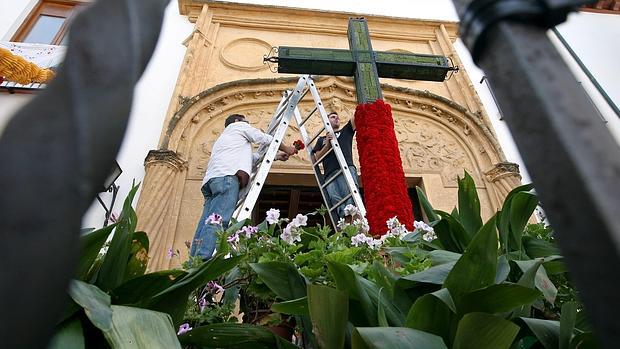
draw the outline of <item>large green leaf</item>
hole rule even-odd
[[[532,184],[526,184],[513,189],[506,197],[502,209],[499,214],[497,220],[497,224],[499,231],[500,243],[505,252],[509,252],[513,250],[518,250],[518,244],[511,244],[509,240],[510,236],[511,210],[511,207],[514,196],[518,193],[523,192],[527,192],[534,188]]]
[[[271,309],[272,311],[292,315],[309,315],[308,302],[308,297],[303,297],[301,298],[272,304]]]
[[[130,305],[142,303],[173,285],[178,280],[187,275],[187,272],[177,269],[154,272],[129,280],[110,292],[114,304],[121,305]]]
[[[343,349],[348,320],[348,295],[345,291],[341,291],[330,287],[318,285],[308,285],[308,302],[313,331],[320,349]]]
[[[357,280],[363,289],[369,296],[372,303],[378,310],[377,319],[383,319],[393,326],[403,326],[405,322],[405,316],[401,310],[395,306],[394,302],[386,296],[387,292],[382,292],[381,288],[371,281],[366,279],[359,275],[355,274]],[[381,313],[379,315],[379,308]]]
[[[366,321],[367,325],[372,326],[377,326],[377,308],[373,303],[370,296],[360,282],[357,276],[349,266],[340,263],[332,262],[328,262],[328,267],[331,274],[334,278],[336,285],[339,290],[347,291],[349,296],[350,300],[358,301],[362,308],[360,309],[350,305],[350,309],[357,311],[361,310]]]
[[[277,336],[264,327],[246,324],[230,323],[220,323],[195,328],[177,337],[184,346],[193,345],[202,348],[212,348],[243,349],[249,348],[256,349],[294,349],[298,347],[287,341]]]
[[[227,272],[238,264],[242,257],[224,258],[221,254],[217,254],[211,259],[181,278],[176,279],[173,285],[160,292],[151,298],[140,303],[139,306],[145,308],[163,312],[171,315],[174,324],[178,324],[183,318],[187,305],[187,301],[190,293],[199,287]]]
[[[531,279],[534,274],[534,286],[541,291],[546,300],[552,304],[554,303],[557,295],[557,289],[553,283],[549,278],[543,265],[541,265],[543,262],[553,260],[555,256],[549,258],[520,261],[514,261],[524,273],[518,283],[527,287],[532,287]]]
[[[133,235],[137,224],[137,216],[131,205],[139,186],[138,184],[131,189],[124,203],[120,218],[114,230],[114,234],[109,247],[102,264],[97,277],[96,285],[105,291],[109,291],[122,284],[131,252]]]
[[[119,306],[113,306],[113,325],[111,329],[103,332],[110,346],[115,349],[150,349],[155,348],[182,349],[178,340],[170,318],[168,314],[133,307]]]
[[[352,349],[382,349],[386,348],[395,349],[448,349],[440,336],[410,328],[396,327],[366,327],[368,328],[357,327],[353,333],[352,340]]]
[[[407,315],[406,326],[412,328],[434,334],[442,337],[445,343],[450,343],[455,331],[458,320],[454,310],[454,306],[448,290],[444,288],[439,291],[425,295],[417,299]]]
[[[372,265],[372,270],[374,270],[376,278],[376,282],[379,286],[383,288],[385,293],[386,291],[388,295],[393,295],[394,291],[395,284],[398,279],[397,275],[396,275],[381,263],[375,260]]]
[[[517,325],[500,317],[484,313],[468,313],[459,322],[452,349],[459,349],[472,348],[481,349],[509,349],[520,329]]]
[[[526,253],[530,258],[534,258],[545,257],[553,255],[560,255],[560,251],[555,245],[550,242],[533,237],[529,236],[523,236],[522,241],[523,247]]]
[[[558,349],[559,347],[560,323],[557,321],[546,320],[522,317],[520,319],[526,323],[526,324],[546,349]]]
[[[116,226],[116,223],[81,236],[80,239],[81,250],[80,257],[75,275],[76,280],[88,281],[88,276],[91,269],[103,246],[109,235]]]
[[[441,211],[436,212],[441,216],[441,220],[433,227],[438,239],[446,249],[452,252],[461,253],[466,249],[471,240],[471,236],[467,232],[461,223],[451,214]]]
[[[519,192],[514,194],[510,208],[510,240],[514,245],[516,249],[520,249],[521,240],[525,226],[530,218],[539,202],[537,196],[534,194],[526,192]]]
[[[397,308],[393,301],[386,296],[387,292],[380,292],[380,287],[368,280],[357,274],[348,266],[344,264],[335,262],[328,262],[328,267],[330,272],[335,279],[337,288],[348,292],[350,300],[351,320],[355,325],[373,326],[377,326],[379,317],[378,309],[382,309],[388,322],[393,326],[400,326],[404,324],[405,317],[399,308]],[[360,318],[355,315],[361,314],[365,321],[359,322]]]
[[[501,255],[498,259],[497,265],[497,269],[495,281],[496,284],[499,284],[503,282],[508,278],[510,271],[510,265],[506,257],[506,255]]]
[[[461,256],[461,254],[445,250],[434,250],[430,252],[429,251],[428,256],[431,260],[433,266],[447,263],[452,262],[456,262]]]
[[[437,216],[432,206],[426,197],[424,193],[421,188],[416,186],[416,190],[419,200],[420,203],[430,223],[439,220],[440,218],[441,217]]]
[[[575,326],[576,320],[576,316],[577,306],[575,302],[567,302],[562,305],[561,312],[560,326],[559,345],[559,349],[570,349],[570,344]]]
[[[70,285],[68,292],[71,298],[84,309],[85,313],[92,323],[98,328],[104,331],[109,330],[112,326],[112,313],[110,296],[97,287],[79,280],[73,280]]]
[[[283,262],[267,262],[265,263],[251,263],[250,266],[252,269],[258,276],[277,296],[286,301],[301,298],[306,296],[306,282],[304,278],[292,264]]]
[[[497,261],[498,257],[497,252],[497,236],[495,224],[495,217],[493,217],[478,231],[462,256],[456,263],[448,275],[443,285],[444,287],[448,288],[459,309],[459,299],[462,295],[471,291],[483,288],[494,283],[496,275]]]
[[[84,335],[81,323],[78,317],[73,317],[73,318],[62,323],[53,337],[47,349],[84,349],[85,347]]]
[[[454,262],[448,262],[438,265],[432,267],[420,272],[402,277],[397,281],[397,282],[401,288],[406,288],[415,286],[416,283],[427,283],[441,285],[444,283],[447,277],[457,262],[453,261]]]
[[[147,268],[148,260],[149,243],[148,236],[143,232],[135,232],[133,235],[131,244],[131,250],[124,277],[122,282],[144,275]]]
[[[515,284],[506,283],[493,285],[463,295],[462,300],[460,304],[459,313],[464,314],[472,312],[499,313],[507,312],[511,311],[515,308],[531,304],[540,296],[540,292],[530,288]]]
[[[465,170],[464,178],[458,180],[458,208],[460,221],[470,237],[477,233],[482,226],[482,220],[480,214],[480,202],[477,193],[475,183],[472,177]]]

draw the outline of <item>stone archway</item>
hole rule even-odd
[[[224,126],[224,118],[231,113],[243,113],[254,127],[266,129],[283,90],[294,87],[295,78],[243,80],[226,83],[204,91],[194,97],[183,100],[179,109],[164,125],[159,149],[150,152],[145,162],[146,174],[138,206],[139,228],[147,232],[151,240],[150,269],[166,268],[179,263],[166,258],[168,248],[179,249],[183,259],[186,255],[185,241],[191,240],[203,201],[199,188],[213,144]],[[423,185],[431,201],[438,209],[450,210],[455,204],[457,187],[456,178],[465,168],[473,176],[480,194],[483,215],[490,216],[499,206],[503,197],[521,180],[516,169],[504,165],[505,159],[494,135],[481,115],[472,114],[463,107],[447,99],[429,92],[383,85],[384,98],[392,107],[406,176]],[[347,118],[353,114],[356,105],[353,81],[348,78],[326,77],[315,80],[324,104]],[[311,168],[305,152],[284,163],[275,163],[272,169],[273,177],[282,184],[299,181],[312,186]],[[291,126],[287,135],[288,142],[299,138],[298,128]],[[302,114],[307,114],[315,106],[310,101],[299,104]],[[318,117],[308,128],[318,127]]]

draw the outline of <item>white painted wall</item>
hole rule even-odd
[[[0,3],[0,14],[2,14],[2,20],[0,20],[0,40],[5,41],[9,41],[31,10],[36,4],[38,0],[2,0]]]
[[[176,0],[172,0],[166,11],[162,32],[154,55],[136,89],[130,124],[118,158],[123,173],[117,182],[121,187],[114,212],[118,212],[133,180],[140,183],[144,176],[143,162],[149,150],[156,148],[161,129],[186,48],[181,44],[191,33],[193,26],[187,19],[179,14]],[[620,84],[615,77],[616,62],[620,54],[620,45],[616,44],[620,33],[620,16],[585,13],[571,15],[568,22],[559,27],[561,32],[589,67],[615,101],[620,105]],[[450,0],[385,0],[379,3],[355,0],[312,0],[247,0],[236,2],[266,4],[304,8],[374,14],[402,17],[436,19],[457,21],[457,17]],[[484,104],[492,122],[508,161],[520,163],[525,182],[529,179],[518,152],[504,122],[499,120],[499,113],[486,86],[479,83],[483,74],[472,62],[469,54],[461,42],[457,41],[456,48],[474,85]],[[0,12],[4,15],[0,24],[0,38],[8,39],[37,0],[0,0]],[[12,95],[0,94],[0,120],[4,119],[27,97]],[[84,227],[99,227],[103,222],[103,208],[95,201],[83,219]],[[618,134],[620,120],[601,104],[601,98],[594,93],[593,100],[601,105],[609,126]],[[583,75],[577,74],[576,78],[591,92],[591,85]],[[101,198],[108,204],[112,195],[104,193]]]
[[[114,212],[119,213],[122,208],[122,202],[129,191],[134,180],[138,183],[144,179],[144,169],[143,162],[149,150],[156,149],[163,123],[184,56],[186,47],[181,44],[192,32],[193,26],[186,17],[179,15],[177,2],[174,0],[167,6],[161,34],[154,54],[142,77],[134,90],[134,101],[130,120],[123,144],[118,156],[117,160],[123,171],[117,182],[120,188]],[[105,211],[95,199],[89,210],[83,218],[83,227],[98,227],[103,224]],[[108,205],[112,197],[111,193],[101,193],[101,198]]]

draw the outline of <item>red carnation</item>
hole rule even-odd
[[[373,103],[358,105],[355,114],[357,133],[356,137],[360,159],[362,184],[365,190],[365,201],[370,229],[374,235],[381,235],[385,233],[385,223],[387,219],[396,216],[408,229],[412,230],[414,220],[411,203],[408,196],[406,183],[391,113],[391,107],[382,100],[378,100]]]
[[[299,150],[303,150],[305,147],[304,143],[300,140],[297,140],[293,142],[293,146],[299,151]]]

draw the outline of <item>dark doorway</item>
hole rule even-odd
[[[323,204],[323,200],[318,188],[319,187],[300,186],[266,185],[262,190],[253,214],[253,219],[254,223],[260,223],[265,219],[266,213],[271,208],[280,209],[280,218],[287,218],[291,219],[300,213],[305,215],[319,209]],[[323,219],[320,215],[308,216],[308,226],[315,226],[317,223],[324,224]]]

